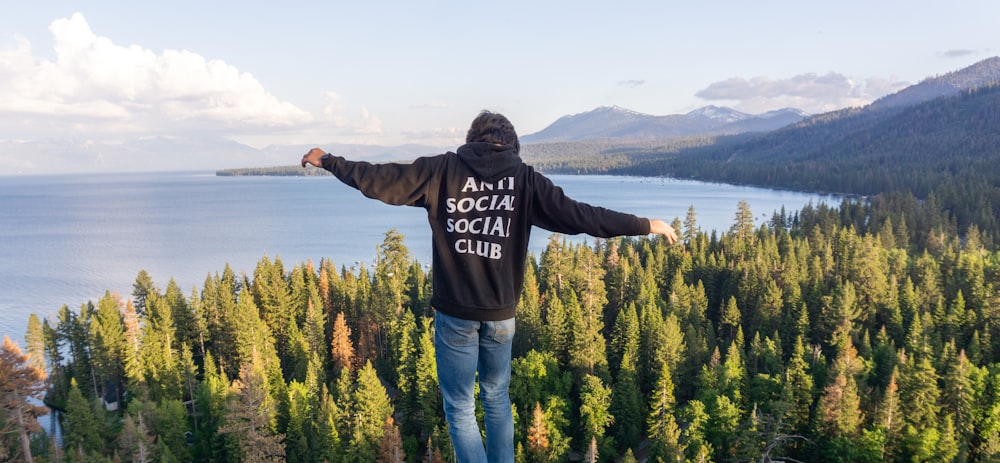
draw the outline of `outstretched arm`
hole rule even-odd
[[[667,240],[668,244],[674,244],[678,238],[675,229],[662,220],[655,219],[649,220],[650,226],[650,233],[662,235]]]
[[[350,161],[338,156],[331,155],[319,148],[313,148],[301,158],[301,166],[311,165],[328,170],[343,183],[358,190],[367,197],[377,199],[390,205],[405,205],[423,207],[426,197],[427,183],[433,174],[433,158],[427,157],[418,158],[411,163],[389,163],[375,164],[363,161]]]

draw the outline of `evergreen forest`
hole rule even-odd
[[[673,222],[683,239],[672,247],[659,238],[624,238],[583,242],[552,234],[545,251],[529,260],[517,320],[511,383],[517,462],[766,462],[770,461],[911,462],[999,461],[1000,450],[1000,252],[985,244],[975,224],[961,235],[938,204],[900,199],[876,202],[847,199],[837,206],[811,205],[794,213],[775,211],[765,223],[755,225],[749,203],[739,202],[730,230],[702,231],[693,208]],[[7,339],[0,353],[0,460],[46,462],[453,462],[436,379],[429,279],[425,265],[410,259],[402,234],[390,229],[371,268],[337,267],[333,259],[288,264],[265,255],[249,273],[226,268],[207,275],[202,286],[184,290],[171,280],[162,286],[143,270],[137,275],[131,295],[108,293],[77,308],[62,307],[53,318],[30,317],[24,350]],[[61,427],[59,438],[34,419],[50,410]]]

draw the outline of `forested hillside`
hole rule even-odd
[[[755,226],[749,204],[739,204],[730,231],[707,234],[698,227],[696,210],[675,223],[683,242],[670,247],[660,239],[622,239],[573,245],[554,234],[546,250],[529,264],[517,319],[511,391],[515,412],[518,462],[601,461],[778,461],[997,461],[1000,449],[1000,253],[985,249],[975,225],[963,236],[881,211],[866,202],[846,201],[838,207],[811,206],[796,214],[775,213],[767,225]],[[56,318],[28,322],[27,361],[50,373],[47,400],[63,425],[62,446],[33,431],[34,461],[365,462],[452,461],[435,373],[429,274],[408,255],[402,235],[387,232],[375,268],[337,268],[334,260],[287,264],[265,256],[249,274],[227,268],[208,275],[203,285],[186,291],[171,280],[163,287],[141,271],[129,296],[110,294],[74,309],[63,307]],[[18,455],[17,432],[0,434],[5,455]],[[23,364],[3,362],[0,383]],[[930,216],[925,203],[914,203],[914,217]],[[12,396],[5,395],[4,418],[11,418]]]
[[[602,173],[685,178],[797,190],[870,196],[884,208],[895,207],[899,213],[899,196],[911,197],[902,202],[928,201],[945,214],[939,220],[962,235],[975,223],[989,248],[1000,240],[1000,85],[990,85],[908,107],[846,109],[813,117],[795,125],[760,136],[744,135],[711,139],[679,141],[672,145],[602,147],[594,144],[554,145],[560,149],[537,150],[531,145],[525,148],[525,160],[551,172],[570,173]],[[580,156],[572,156],[575,147]]]

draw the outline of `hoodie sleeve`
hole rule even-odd
[[[568,234],[585,233],[594,237],[607,238],[618,236],[628,236],[650,234],[649,220],[635,215],[616,211],[574,200],[566,196],[562,188],[555,185],[545,176],[535,173],[532,220],[533,224],[550,231]]]
[[[326,155],[322,162],[323,167],[345,184],[357,189],[367,197],[379,200],[390,205],[405,205],[423,207],[427,201],[427,184],[433,176],[432,158],[419,158],[410,164],[396,163],[375,164],[363,161],[350,161],[340,156]]]

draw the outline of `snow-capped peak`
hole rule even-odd
[[[709,105],[694,110],[688,113],[689,116],[698,116],[714,120],[720,120],[728,123],[741,121],[752,117],[751,115],[734,110],[730,108],[722,107],[718,107],[713,105]]]

